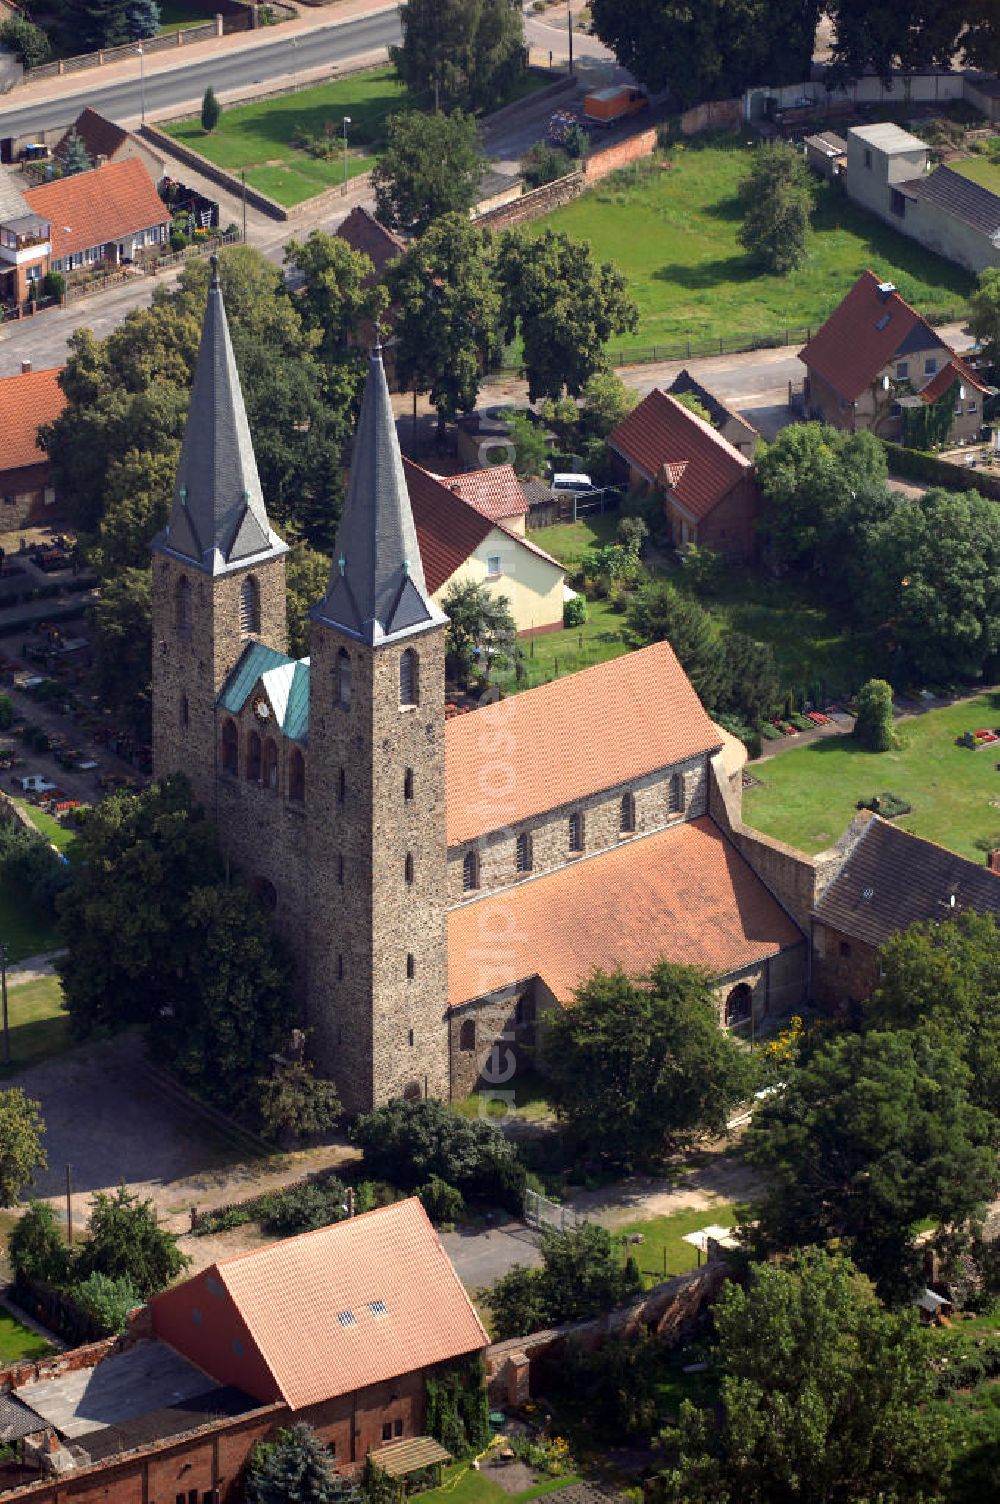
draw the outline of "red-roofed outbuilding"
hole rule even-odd
[[[38,427],[54,421],[65,408],[66,398],[58,382],[62,366],[36,372],[29,370],[0,380],[0,532],[52,521],[56,515],[56,496],[49,482],[49,460],[38,441]]]

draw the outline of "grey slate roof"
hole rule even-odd
[[[269,525],[214,257],[213,269],[170,519],[153,546],[183,557],[208,574],[218,575],[267,554],[284,553],[287,547]]]
[[[0,1445],[5,1445],[45,1429],[46,1423],[39,1414],[9,1391],[0,1391]]]
[[[942,164],[926,177],[906,181],[897,186],[909,196],[933,205],[947,214],[992,237],[1000,233],[1000,197],[981,185]]]
[[[916,921],[940,920],[963,909],[1000,913],[1000,878],[985,868],[875,816],[836,876],[822,894],[814,910],[817,919],[844,934],[876,948]]]
[[[312,619],[333,626],[372,646],[445,623],[446,618],[428,594],[380,350],[372,354],[353,450],[347,497],[336,539],[333,568],[325,597],[311,612]]]

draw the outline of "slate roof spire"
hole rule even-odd
[[[213,255],[211,280],[169,523],[153,545],[186,559],[213,576],[244,565],[262,555],[286,552],[286,547],[268,521],[225,310],[218,271],[218,258]]]
[[[348,492],[336,540],[333,567],[326,595],[311,613],[316,621],[335,627],[372,646],[446,622],[446,617],[432,600],[426,584],[380,349],[376,347],[370,358],[369,372],[354,442]]]

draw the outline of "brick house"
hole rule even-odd
[[[64,165],[68,154],[70,138],[75,134],[84,146],[93,169],[108,163],[115,163],[135,157],[142,161],[154,184],[159,184],[165,173],[165,160],[140,138],[91,108],[86,106],[53,149],[53,160],[59,167]]]
[[[49,482],[49,460],[37,441],[40,425],[53,422],[65,408],[66,398],[58,382],[63,367],[34,372],[29,367],[18,375],[0,379],[0,533],[51,522],[58,514],[58,499]]]
[[[170,213],[157,193],[145,164],[137,156],[128,158],[27,190],[23,195],[31,213],[50,226],[50,251],[47,269],[67,274],[82,268],[103,266],[111,268],[158,251],[169,238]]]
[[[756,521],[760,512],[760,496],[751,460],[707,423],[662,389],[654,389],[611,433],[607,442],[632,487],[656,491],[662,496],[666,519],[676,547],[689,542],[714,549],[731,560],[754,558],[757,551]]]
[[[760,435],[746,419],[729,407],[699,382],[688,370],[684,368],[667,389],[669,395],[676,397],[687,395],[694,397],[707,411],[710,423],[725,440],[749,459],[753,460]]]
[[[876,815],[858,817],[830,854],[835,860],[826,865],[825,880],[815,904],[811,926],[812,992],[816,1002],[833,1011],[847,1010],[866,1000],[878,982],[878,949],[898,933],[917,921],[939,921],[963,909],[1000,914],[1000,878],[986,867],[967,860]]]
[[[0,1487],[11,1500],[55,1504],[223,1504],[242,1498],[242,1474],[253,1447],[292,1422],[306,1421],[332,1450],[338,1469],[352,1474],[370,1451],[424,1433],[427,1374],[485,1351],[487,1335],[419,1201],[413,1198],[328,1227],[223,1260],[157,1296],[134,1320],[126,1337],[0,1371],[0,1419],[20,1441],[32,1467],[0,1464]]]
[[[889,283],[881,283],[870,269],[860,276],[854,286],[798,356],[806,367],[805,404],[807,415],[851,432],[867,428],[880,437],[898,441],[903,435],[903,406],[909,404],[924,405],[953,391],[953,418],[949,439],[957,444],[977,437],[983,422],[983,403],[991,390]]]

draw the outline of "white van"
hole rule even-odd
[[[590,477],[585,474],[564,472],[552,474],[552,488],[557,491],[567,491],[576,492],[589,491],[595,489]]]

